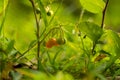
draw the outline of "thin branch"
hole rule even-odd
[[[102,18],[101,28],[103,28],[104,24],[105,17],[106,11],[108,4],[109,0],[107,0],[105,7],[103,11]]]
[[[37,57],[38,69],[39,70],[40,57],[40,44],[39,40],[40,34],[39,35],[40,31],[39,28],[40,30],[39,24],[39,20],[37,19],[37,15],[35,5],[34,0],[30,0],[30,1],[32,4],[33,9],[36,22],[37,29],[36,36],[38,41],[37,44]]]
[[[102,17],[101,28],[103,29],[105,17],[106,11],[108,4],[109,0],[107,0],[105,7],[103,11]],[[97,41],[93,42],[92,55],[94,52],[94,50],[96,46],[96,42],[98,42]]]

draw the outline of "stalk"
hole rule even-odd
[[[40,40],[39,42],[40,33],[39,35],[40,31],[39,20],[38,20],[35,6],[34,0],[30,0],[30,1],[32,5],[35,18],[36,22],[36,28],[37,32],[36,30],[37,43],[37,69],[40,70],[40,65],[41,61],[40,56]]]
[[[109,1],[110,0],[107,0],[105,7],[102,13],[102,16],[101,27],[103,30],[104,24],[105,16],[107,8]],[[94,50],[96,46],[97,41],[96,41],[94,42],[93,43],[92,54],[94,53]]]

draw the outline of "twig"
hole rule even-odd
[[[106,10],[108,5],[109,0],[107,0],[105,7],[103,11],[102,17],[101,28],[103,29],[105,17]],[[96,46],[97,41],[96,41],[94,42],[93,43],[92,54],[94,53],[94,50]]]
[[[40,58],[40,44],[39,40],[40,34],[39,35],[40,31],[39,28],[40,30],[39,24],[39,20],[37,19],[37,15],[35,5],[34,0],[30,0],[30,1],[32,4],[33,9],[36,22],[37,29],[36,36],[38,41],[37,44],[37,59],[38,69],[39,71]]]
[[[102,18],[101,28],[103,28],[104,24],[105,17],[106,11],[108,4],[109,0],[107,0],[105,7],[103,11]]]

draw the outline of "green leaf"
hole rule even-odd
[[[47,16],[46,18],[47,14],[46,11],[43,4],[42,4],[41,0],[37,0],[39,4],[39,7],[41,11],[41,14],[45,24],[45,26],[49,26],[48,25]]]
[[[102,40],[106,43],[102,45],[102,49],[107,52],[111,54],[113,56],[110,56],[110,60],[108,61],[106,61],[108,62],[103,64],[106,64],[103,70],[100,70],[104,72],[120,57],[120,39],[119,35],[115,32],[111,30],[106,30],[104,34],[101,36],[101,40]],[[98,66],[98,68],[99,68],[99,67]]]
[[[83,22],[79,24],[79,27],[80,31],[87,35],[91,40],[95,41],[99,39],[103,33],[103,30],[97,25],[93,23],[89,22]]]
[[[18,69],[14,69],[21,74],[25,75],[26,76],[27,76],[33,80],[51,80],[50,77],[48,77],[45,73],[39,72],[35,70],[23,68],[16,68]]]
[[[86,10],[91,12],[94,13],[98,13],[103,11],[105,4],[103,0],[80,0],[80,2],[84,9],[86,9]]]
[[[120,56],[120,39],[119,35],[115,32],[111,30],[107,30],[105,34],[102,36],[104,39],[104,40],[106,43],[103,47],[104,50],[115,55],[116,57],[116,55],[119,56]]]

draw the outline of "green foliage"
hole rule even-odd
[[[120,59],[119,61],[120,53],[120,37],[118,33],[112,30],[108,30],[105,25],[103,29],[99,26],[106,23],[102,17],[106,15],[101,13],[104,9],[106,4],[103,0],[78,0],[81,4],[80,8],[81,14],[78,12],[73,12],[77,9],[72,5],[66,7],[67,4],[70,4],[66,1],[56,0],[21,0],[7,0],[1,0],[0,3],[0,31],[2,35],[0,35],[0,79],[9,80],[66,80],[107,80],[108,75],[114,78],[119,75],[119,65]],[[93,21],[94,17],[99,16],[97,15],[101,14],[100,19],[96,18],[98,21]],[[80,14],[80,20],[79,16],[73,14]],[[102,19],[102,23],[98,22]]]

